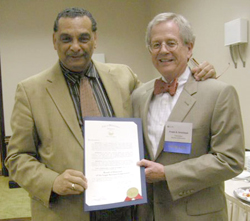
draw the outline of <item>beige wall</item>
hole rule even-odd
[[[250,137],[247,136],[250,132],[250,123],[248,94],[250,91],[247,84],[250,79],[250,60],[249,45],[247,45],[243,51],[246,58],[246,66],[244,69],[241,62],[242,61],[238,60],[238,68],[235,69],[229,53],[229,48],[224,46],[224,23],[239,18],[245,18],[250,20],[250,0],[244,0],[158,0],[73,0],[69,1],[57,0],[0,0],[0,43],[3,77],[3,86],[6,126],[6,134],[11,136],[11,131],[9,125],[9,120],[14,101],[14,94],[17,82],[50,66],[57,60],[57,56],[52,44],[52,28],[54,20],[58,12],[66,7],[77,6],[84,7],[92,12],[98,23],[98,47],[95,53],[105,53],[106,58],[106,62],[121,63],[128,64],[139,76],[142,81],[146,81],[156,76],[157,73],[152,66],[150,58],[144,45],[144,36],[146,25],[152,17],[159,13],[167,11],[171,11],[182,14],[192,23],[194,31],[196,35],[196,42],[194,52],[194,57],[200,62],[207,60],[213,64],[219,74],[227,68],[230,62],[230,66],[227,72],[219,79],[234,85],[238,92],[240,99],[244,124],[246,141],[246,147],[250,148]]]
[[[57,60],[57,55],[52,43],[52,36],[53,24],[58,12],[67,7],[83,7],[91,11],[98,24],[98,45],[95,53],[105,53],[106,62],[115,63],[123,63],[129,65],[139,76],[142,81],[146,81],[151,79],[151,71],[152,67],[149,61],[149,56],[144,43],[144,34],[146,25],[150,17],[148,13],[149,10],[147,1],[141,0],[128,0],[124,1],[116,0],[54,0],[0,0],[0,49],[2,62],[4,107],[6,135],[11,135],[11,130],[9,124],[11,114],[14,102],[14,97],[16,86],[18,82],[47,68],[54,64]]]
[[[228,63],[231,63],[229,68],[220,79],[230,84],[234,85],[238,93],[240,100],[244,126],[245,134],[246,147],[250,149],[250,113],[249,115],[250,107],[249,97],[250,95],[250,87],[248,84],[250,81],[250,48],[249,43],[242,48],[243,54],[246,60],[246,66],[244,69],[240,59],[238,59],[238,66],[236,70],[230,56],[229,48],[224,46],[224,23],[239,18],[244,18],[248,20],[248,25],[249,27],[250,15],[250,0],[180,0],[151,0],[151,15],[154,16],[159,13],[170,11],[184,15],[189,20],[193,26],[194,32],[196,36],[196,42],[193,55],[199,62],[207,60],[214,65],[217,71],[218,75],[228,67]]]

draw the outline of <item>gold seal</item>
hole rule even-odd
[[[138,194],[139,193],[137,188],[133,187],[129,189],[128,188],[127,195],[129,198],[135,198]]]

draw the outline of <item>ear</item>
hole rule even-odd
[[[152,53],[149,48],[150,47],[147,47],[148,51],[150,54],[151,56],[152,54]]]
[[[97,47],[97,34],[98,33],[94,32],[94,49],[98,48]]]
[[[189,60],[192,56],[193,52],[193,48],[194,44],[193,43],[189,43],[186,45],[187,49],[187,60]]]
[[[57,41],[56,36],[56,32],[54,32],[53,35],[52,39],[53,37],[53,41],[54,49],[57,50],[56,41]]]

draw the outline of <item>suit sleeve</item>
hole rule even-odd
[[[20,83],[17,88],[15,99],[15,103],[11,119],[11,126],[13,134],[10,140],[7,151],[7,157],[5,162],[10,174],[10,177],[22,187],[29,192],[31,196],[37,200],[41,201],[44,205],[48,207],[52,189],[53,183],[58,174],[46,167],[43,163],[39,162],[39,157],[38,150],[40,143],[38,135],[36,131],[34,120],[32,114],[32,109],[30,105],[28,97],[22,84]]]
[[[133,91],[142,85],[141,81],[139,80],[137,75],[132,71],[130,67],[128,67],[129,70],[131,74],[133,81],[132,80],[133,83],[131,92],[132,91],[133,93]]]
[[[188,196],[206,188],[222,183],[222,182],[235,176],[242,172],[244,165],[244,138],[240,107],[237,94],[235,90],[232,86],[224,86],[220,92],[215,102],[215,107],[211,116],[210,135],[210,140],[208,140],[208,150],[207,154],[202,155],[196,158],[188,159],[184,161],[170,165],[165,166],[165,174],[168,187],[172,196],[173,200]]]

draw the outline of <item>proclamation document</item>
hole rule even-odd
[[[146,182],[144,168],[137,166],[137,162],[144,158],[141,118],[118,118],[96,117],[86,117],[84,120],[84,169],[85,175],[88,181],[88,187],[85,191],[85,198],[84,211],[90,211],[129,206],[139,204],[147,203]]]

